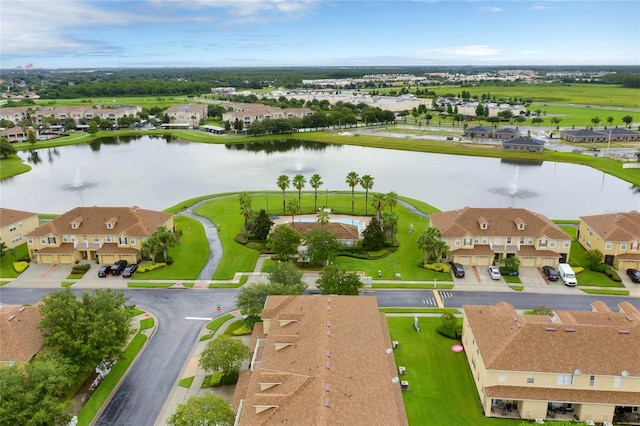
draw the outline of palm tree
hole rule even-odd
[[[372,205],[376,210],[378,219],[382,224],[382,216],[381,212],[385,209],[387,202],[386,195],[384,194],[379,193],[375,193],[372,198]]]
[[[434,252],[438,241],[441,240],[441,234],[438,229],[433,227],[429,227],[417,240],[417,244],[420,249],[424,250],[424,264],[427,264],[431,253]]]
[[[325,209],[318,211],[317,216],[317,222],[320,223],[321,227],[324,227],[330,221],[329,214]]]
[[[304,187],[306,183],[306,180],[304,176],[300,174],[296,174],[298,175],[295,175],[292,181],[293,186],[298,190],[298,203],[300,207],[301,205],[301,191]]]
[[[300,209],[300,207],[298,202],[299,201],[294,198],[295,199],[290,199],[287,203],[286,209],[289,214],[291,214],[292,218],[292,225],[295,221],[295,215],[299,213]]]
[[[447,256],[449,252],[449,248],[445,241],[441,240],[438,240],[434,245],[433,250],[436,256],[437,264],[439,268],[440,264],[442,258]]]
[[[319,174],[315,174],[313,175],[312,175],[309,182],[311,187],[314,189],[314,211],[317,211],[317,197],[318,189],[323,183]]]
[[[373,188],[374,184],[374,179],[372,176],[368,175],[363,175],[360,180],[360,184],[365,190],[365,215],[367,214],[368,200],[368,194],[369,190]]]
[[[246,238],[246,236],[248,225],[248,220],[251,214],[251,206],[252,202],[250,197],[249,197],[248,193],[244,192],[239,195],[239,199],[240,209],[242,214],[244,218],[244,229],[243,234]]]
[[[396,192],[390,191],[386,196],[387,205],[389,206],[391,212],[393,212],[394,207],[397,205],[398,201],[398,195]]]
[[[352,171],[347,174],[346,179],[346,183],[351,187],[352,195],[352,214],[354,211],[355,187],[360,183],[360,179],[358,174],[356,172]]]
[[[385,212],[383,215],[383,220],[384,226],[389,228],[390,234],[390,238],[392,245],[394,241],[395,230],[399,219],[399,218],[398,214],[393,212]]]
[[[283,208],[283,212],[286,212],[285,201],[285,190],[289,187],[291,182],[290,181],[288,176],[286,175],[280,175],[277,179],[277,185],[282,191],[283,198],[282,201]]]

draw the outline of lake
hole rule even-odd
[[[373,192],[392,192],[427,202],[444,211],[465,207],[523,207],[556,219],[576,219],[580,216],[610,212],[640,210],[640,192],[629,183],[585,166],[551,162],[515,162],[500,159],[413,152],[287,140],[234,145],[203,144],[169,137],[142,137],[106,138],[87,144],[37,150],[18,153],[34,168],[29,172],[0,182],[2,207],[45,213],[62,213],[77,206],[133,206],[161,210],[193,197],[231,191],[269,190],[278,191],[276,180],[279,175],[303,174],[307,179],[316,172],[321,176],[324,183],[320,190],[324,194],[336,190],[351,190],[345,181],[347,173],[354,171],[360,175],[369,174],[375,178]],[[297,191],[291,186],[291,195]]]

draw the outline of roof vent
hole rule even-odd
[[[8,321],[12,321],[15,317],[15,315],[12,315],[8,317]]]
[[[325,365],[326,369],[330,369],[331,368],[331,364],[330,361],[326,361]]]
[[[331,306],[329,306],[331,305],[327,306],[327,311],[331,311]]]
[[[326,327],[331,327],[331,322],[329,321],[327,321],[326,325],[328,326]]]
[[[564,331],[567,332],[574,332],[577,331],[573,328],[565,328]]]
[[[21,313],[27,308],[23,306],[24,307],[22,307],[17,311],[20,313]]]
[[[327,337],[330,337],[331,336],[331,332],[332,331],[328,330],[326,332]]]
[[[517,321],[515,323],[515,324],[518,329],[519,329],[523,326]]]
[[[330,406],[330,400],[329,398],[325,398],[325,403],[324,401],[325,407],[329,408]]]
[[[619,334],[630,334],[630,331],[628,330],[619,330]]]
[[[331,298],[328,298],[327,301],[329,303],[331,303]]]
[[[581,375],[582,373],[583,372],[579,369],[575,369],[577,370],[574,370],[574,375]]]
[[[545,330],[548,331],[555,331],[557,330],[553,327],[546,327]]]
[[[629,316],[625,316],[625,319],[630,322],[634,321],[633,320],[633,318]]]
[[[326,356],[329,357],[331,356],[331,351],[329,350],[326,351]]]
[[[325,386],[325,390],[326,392],[330,392],[331,388],[331,385],[328,383],[326,383]]]
[[[627,377],[629,376],[629,372],[627,370],[623,370],[621,373],[622,378],[623,377]]]

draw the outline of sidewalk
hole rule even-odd
[[[168,417],[172,415],[176,410],[179,404],[186,402],[191,397],[211,393],[220,396],[230,403],[235,389],[235,385],[221,386],[202,389],[202,385],[207,373],[198,365],[201,353],[211,339],[200,341],[200,337],[211,333],[204,324],[199,334],[196,342],[189,357],[185,362],[181,372],[175,383],[171,392],[163,407],[159,416],[155,423],[158,426],[166,426]],[[230,324],[242,319],[240,310],[229,312],[233,317],[224,323],[214,334],[213,338],[223,334]],[[194,377],[190,387],[186,388],[179,386],[180,379]],[[241,336],[241,338],[247,346],[251,336]],[[247,366],[249,361],[247,358],[242,368],[244,370]]]

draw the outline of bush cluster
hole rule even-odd
[[[606,271],[610,269],[609,265],[602,263],[594,265],[593,265],[589,268],[593,271],[597,272],[606,273]]]
[[[572,266],[572,268],[574,272],[576,275],[584,271],[584,268],[579,266]]]
[[[249,327],[245,325],[241,327],[232,332],[233,336],[238,336],[251,335],[252,333],[252,329]]]
[[[14,270],[18,273],[22,273],[25,269],[26,270],[29,265],[29,263],[25,261],[18,261],[13,263]]]
[[[81,263],[83,264],[75,264],[72,269],[71,272],[73,274],[83,274],[87,272],[90,268],[90,264],[86,263]]]
[[[137,270],[138,273],[141,273],[154,270],[163,267],[167,265],[166,263],[162,263],[148,262],[150,263],[145,263],[141,265],[140,266]]]
[[[450,267],[448,264],[444,263],[440,263],[439,265],[437,264],[425,264],[423,268],[437,272],[448,273],[450,272]]]
[[[620,277],[616,271],[610,268],[606,270],[605,273],[612,281],[617,282],[621,282],[621,278]]]
[[[436,328],[437,332],[441,335],[450,339],[459,340],[462,336],[462,325],[458,326],[454,329],[449,328],[444,326],[445,325],[441,325]]]

